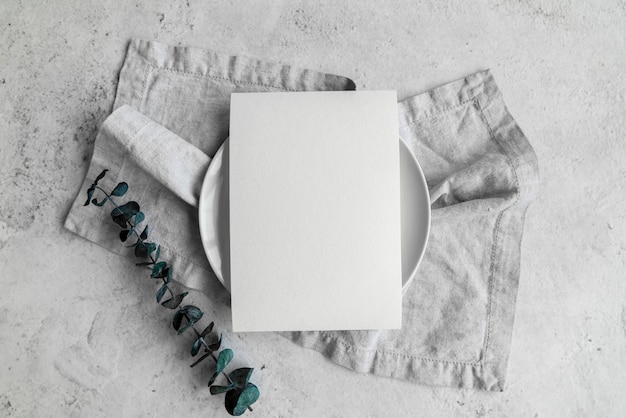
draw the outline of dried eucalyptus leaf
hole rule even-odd
[[[183,308],[185,308],[185,312],[189,320],[194,322],[194,323],[201,319],[203,315],[203,313],[198,307],[191,305],[187,305]]]
[[[161,304],[163,306],[170,309],[176,309],[180,304],[184,298],[186,296],[187,296],[188,292],[184,292],[184,293],[177,295],[173,298],[169,299]]]
[[[210,393],[213,395],[224,393],[232,390],[236,388],[232,385],[226,386],[224,386],[215,385],[210,387]]]
[[[214,372],[210,378],[207,386],[211,387],[219,375],[220,374],[217,370],[216,372]]]
[[[129,219],[140,211],[140,207],[138,203],[134,201],[131,201],[123,205],[117,207],[112,211],[112,215],[124,214],[122,215],[124,215]]]
[[[146,226],[142,232],[141,231],[140,238],[144,240],[148,238],[149,231],[149,227],[147,224]]]
[[[210,344],[208,348],[213,352],[219,350],[222,340],[222,334],[220,334],[219,340],[212,344]]]
[[[104,177],[107,171],[109,171],[108,169],[104,169],[97,177],[94,183],[94,185],[97,185],[100,180]]]
[[[112,217],[113,221],[121,227],[124,228],[127,226],[127,222],[125,217],[121,214],[118,214],[114,215],[112,211]],[[117,209],[114,209],[114,213],[115,211]]]
[[[233,351],[227,348],[223,350],[219,353],[216,366],[216,370],[208,382],[208,386],[211,386],[219,375],[225,368],[232,359],[234,355]]]
[[[158,291],[156,295],[157,303],[159,303],[165,294],[168,289],[168,285],[166,284],[164,284]]]
[[[160,245],[156,248],[156,252],[154,258],[156,262],[159,258],[160,254],[160,249],[161,249]]]
[[[125,227],[127,222],[137,213],[139,212],[140,207],[138,203],[134,201],[131,201],[127,203],[118,207],[114,208],[111,214],[113,221],[122,227]]]
[[[92,198],[95,190],[95,186],[93,185],[89,187],[87,191],[87,199],[83,206],[88,206],[91,201]]]
[[[120,230],[119,236],[121,241],[124,242],[127,240],[131,233],[131,230],[122,230],[121,232]]]
[[[217,372],[222,372],[230,362],[234,356],[234,352],[231,349],[227,348],[223,350],[219,353],[219,354],[216,367],[217,368]]]
[[[155,251],[156,247],[156,245],[155,243],[149,242],[150,243],[146,243],[148,254],[149,254]]]
[[[202,337],[204,338],[205,337],[209,334],[210,334],[214,326],[214,322],[213,321],[202,331],[201,336]]]
[[[245,413],[248,407],[258,400],[260,394],[258,389],[253,383],[248,383],[244,389],[237,389],[227,392],[225,398],[225,406],[227,411],[234,416],[240,416]]]
[[[140,207],[138,203],[135,201],[131,201],[126,203],[126,204],[122,206],[124,212],[129,214],[130,216],[134,215],[140,211]]]
[[[166,276],[163,274],[163,270],[167,267],[167,263],[162,261],[161,262],[157,262],[153,267],[151,275],[152,278],[161,278]]]
[[[134,252],[136,257],[140,258],[144,258],[148,256],[148,249],[146,245],[141,241],[139,241],[135,246],[135,250]]]
[[[202,355],[199,359],[190,365],[190,367],[194,367],[198,364],[205,359],[210,356],[211,352],[206,352],[206,353]]]
[[[171,281],[172,277],[173,268],[174,267],[170,266],[165,270],[167,270],[166,273],[165,282],[168,283]]]
[[[190,322],[187,323],[187,324],[178,330],[178,335],[180,335],[182,334],[194,324]]]
[[[98,202],[97,199],[94,198],[92,201],[93,204],[100,207],[104,205],[109,199],[106,195],[102,200]]]
[[[126,225],[130,219],[136,213],[133,213],[134,209],[139,210],[139,205],[135,202],[128,202],[127,204],[117,207],[111,211],[111,219],[112,217],[114,222],[123,228],[126,228]],[[134,205],[128,206],[132,203],[135,203],[136,207]]]
[[[237,387],[241,388],[245,388],[251,376],[254,369],[252,368],[239,368],[230,373],[228,376],[232,382],[236,384]]]
[[[135,214],[134,224],[137,225],[145,220],[145,214],[142,212],[140,211]]]
[[[122,197],[127,191],[128,189],[128,184],[124,182],[120,182],[114,189],[110,194],[114,196]]]
[[[174,315],[172,324],[174,329],[178,331],[182,322],[183,317],[184,317],[183,313],[179,310]]]
[[[191,355],[195,357],[198,353],[202,345],[203,340],[200,336],[194,343],[191,350]]]
[[[171,268],[171,266],[167,266],[158,276],[153,277],[156,278],[165,280],[165,283],[169,283],[171,281],[167,279],[167,277]]]

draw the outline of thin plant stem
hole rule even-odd
[[[95,187],[103,193],[104,193],[108,200],[113,204],[115,208],[119,210],[119,206],[116,203],[112,196],[99,186]],[[134,224],[131,223],[130,220],[126,220],[126,225],[130,226],[131,230],[136,236],[137,238],[141,240],[141,236],[137,231]],[[148,255],[153,265],[157,262],[150,253]],[[167,289],[171,296],[174,297],[174,293],[173,293],[168,284]],[[165,278],[161,278],[162,282],[166,283]]]

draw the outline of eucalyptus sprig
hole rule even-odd
[[[102,206],[109,202],[114,206],[111,215],[113,221],[122,228],[119,235],[121,241],[126,242],[134,236],[137,241],[128,247],[134,247],[134,256],[146,260],[135,265],[151,267],[150,278],[160,280],[161,284],[156,293],[156,299],[163,307],[176,310],[172,322],[173,327],[179,336],[189,329],[194,331],[196,338],[191,349],[191,354],[194,358],[202,349],[203,354],[189,366],[195,367],[208,357],[215,361],[215,369],[208,383],[212,395],[225,393],[225,407],[229,414],[236,416],[242,415],[247,410],[252,411],[251,405],[260,397],[259,389],[249,381],[254,369],[245,367],[236,369],[227,374],[225,370],[235,354],[228,348],[220,350],[223,335],[211,335],[215,324],[211,321],[200,333],[195,327],[204,314],[199,308],[193,305],[180,306],[188,292],[177,294],[170,287],[174,268],[168,262],[159,260],[161,248],[158,244],[148,241],[150,229],[147,225],[138,233],[138,226],[146,219],[137,202],[131,201],[121,205],[117,204],[114,197],[123,197],[128,190],[128,183],[120,182],[110,193],[97,184],[107,173],[105,168],[87,190],[87,199],[84,206],[91,204]],[[221,374],[225,377],[227,385],[216,385],[215,382]],[[97,190],[105,196],[99,201],[93,197]],[[168,292],[170,297],[161,303],[161,301]]]

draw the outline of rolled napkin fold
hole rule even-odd
[[[355,370],[428,384],[502,391],[505,384],[520,270],[520,249],[525,211],[533,198],[538,182],[537,160],[531,146],[507,110],[491,73],[482,71],[399,103],[400,136],[420,161],[429,186],[433,211],[429,245],[415,281],[403,297],[403,326],[397,331],[294,332],[281,334],[297,344],[319,351],[336,363]],[[239,57],[228,57],[197,49],[133,40],[120,76],[115,109],[98,134],[89,171],[64,226],[80,235],[121,254],[126,253],[104,211],[85,211],[82,207],[85,189],[102,169],[109,168],[113,182],[125,180],[131,185],[130,196],[142,201],[165,246],[164,255],[173,264],[182,283],[204,291],[218,299],[226,297],[207,263],[199,235],[196,208],[202,178],[212,155],[228,134],[228,108],[231,91],[353,90],[354,86],[350,79]]]
[[[117,144],[128,156],[128,161],[145,171],[165,187],[187,203],[194,207],[198,207],[198,200],[203,179],[212,159],[200,150],[167,129],[153,121],[128,105],[123,105],[112,113],[104,123],[102,129],[108,131]]]

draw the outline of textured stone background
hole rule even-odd
[[[0,416],[223,416],[222,396],[212,397],[205,386],[209,371],[189,369],[188,340],[173,337],[167,314],[153,302],[153,285],[130,263],[62,229],[62,222],[85,173],[97,129],[112,107],[117,77],[129,38],[134,36],[265,58],[349,76],[363,89],[397,89],[401,99],[484,68],[492,68],[510,110],[534,146],[541,164],[542,191],[527,215],[521,280],[506,392],[500,393],[425,387],[401,381],[354,374],[273,334],[226,336],[238,355],[257,368],[255,380],[261,384],[262,397],[251,416],[387,416],[504,416],[624,416],[626,405],[626,1],[622,0],[591,0],[584,2],[526,0],[438,1],[257,1],[253,2],[144,0],[122,2],[110,0],[40,1],[4,0],[0,8]],[[202,295],[194,295],[199,304],[211,302]]]

